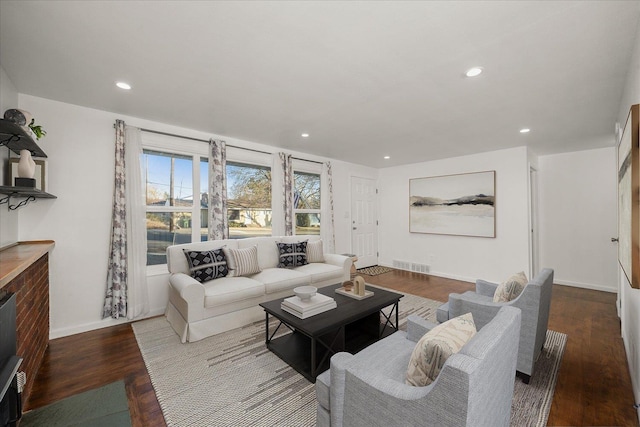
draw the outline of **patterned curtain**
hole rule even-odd
[[[322,208],[322,213],[321,218],[329,218],[329,220],[322,222],[321,232],[322,238],[325,243],[325,251],[329,253],[335,253],[335,232],[334,209],[333,193],[332,172],[332,167],[330,162],[323,163],[322,178],[322,191],[321,196],[323,199],[321,204]]]
[[[209,183],[208,206],[208,240],[217,240],[228,239],[227,197],[226,178],[226,141],[210,140],[209,145]]]
[[[125,190],[126,186],[125,171],[125,123],[121,120],[116,120],[115,157],[115,172],[111,229],[112,229],[108,264],[106,296],[103,311],[103,318],[111,317],[115,319],[127,316],[127,238],[126,215],[126,197]]]
[[[283,202],[285,233],[288,236],[293,235],[293,224],[292,220],[293,210],[293,172],[291,155],[280,152],[279,154],[283,176]]]

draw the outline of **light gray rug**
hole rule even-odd
[[[178,337],[164,318],[160,317],[134,323],[133,328],[166,421],[169,426],[314,426],[316,414],[315,387],[265,347],[264,322],[259,322],[193,343],[181,344]],[[559,367],[566,342],[566,334],[548,331],[544,350],[536,365],[536,372],[528,386],[516,378],[512,416],[512,426],[545,426],[547,420]],[[400,328],[404,329],[407,315],[415,313],[433,321],[440,302],[407,294],[400,301]]]

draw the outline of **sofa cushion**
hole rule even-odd
[[[351,369],[363,370],[369,372],[373,372],[382,377],[401,383],[405,381],[406,369],[415,346],[415,342],[407,339],[405,331],[398,331],[387,337],[372,344],[359,352],[356,357],[350,362],[349,367]]]
[[[205,287],[205,299],[204,304],[206,308],[218,307],[239,301],[243,301],[248,299],[260,297],[264,296],[264,286],[262,283],[247,277],[234,277],[232,278],[226,277],[207,282],[202,285]]]
[[[292,289],[297,286],[306,285],[310,284],[310,276],[292,269],[272,268],[267,268],[256,274],[251,276],[251,278],[264,284],[266,293],[268,294],[277,292],[288,289]]]
[[[233,270],[234,276],[245,276],[257,273],[261,271],[258,261],[258,250],[256,246],[246,247],[248,248],[236,249],[229,249],[228,251],[230,255],[229,268]]]
[[[520,272],[513,275],[503,282],[497,287],[493,297],[493,302],[508,302],[513,300],[519,296],[528,282],[528,280],[524,272]]]
[[[325,261],[323,250],[323,243],[321,239],[316,241],[308,241],[306,250],[307,258],[308,263],[324,263]]]
[[[289,243],[275,242],[278,248],[279,258],[278,268],[292,268],[308,264],[306,252],[307,248],[307,241],[301,241],[303,242]]]
[[[331,264],[312,263],[295,268],[295,271],[308,275],[310,278],[310,283],[312,284],[326,281],[327,280],[335,279],[337,284],[339,282],[342,276],[343,270],[342,268]]]
[[[431,384],[437,377],[447,359],[453,354],[457,353],[476,333],[476,329],[471,312],[450,320],[435,327],[424,335],[417,343],[412,353],[406,373],[406,384],[421,387]]]
[[[229,271],[226,257],[222,249],[218,249],[203,251],[191,251],[184,248],[184,253],[188,261],[190,274],[193,278],[202,283],[211,280],[227,276]]]
[[[238,239],[238,248],[247,248],[255,245],[258,249],[258,261],[261,269],[272,268],[277,267],[278,261],[278,249],[274,242],[282,240],[280,238],[272,237],[252,237],[254,238]]]
[[[238,248],[238,240],[228,239],[230,240],[221,240],[211,241],[195,242],[177,245],[168,246],[166,251],[167,259],[167,267],[170,273],[179,273],[190,274],[188,262],[184,254],[184,249],[192,251],[201,251],[219,249],[223,247],[232,248]]]

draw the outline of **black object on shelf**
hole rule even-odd
[[[12,151],[17,154],[20,154],[20,150],[25,149],[29,150],[34,158],[35,157],[46,158],[47,156],[41,148],[36,143],[30,135],[20,126],[10,121],[4,119],[0,119],[0,146],[7,146]]]
[[[0,199],[0,205],[4,204],[8,205],[9,210],[14,210],[26,205],[26,204],[39,198],[52,199],[56,199],[56,196],[35,188],[26,187],[4,186],[0,186],[0,194],[6,195],[6,197]],[[23,198],[23,200],[14,205],[10,204],[11,198]]]

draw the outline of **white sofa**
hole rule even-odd
[[[169,283],[169,301],[165,314],[167,319],[183,342],[192,342],[263,319],[264,312],[258,303],[293,295],[293,288],[303,285],[322,287],[348,280],[350,275],[351,258],[341,255],[324,253],[324,263],[312,263],[293,268],[278,268],[279,254],[276,242],[294,243],[306,240],[313,241],[319,240],[319,236],[285,236],[281,237],[260,237],[199,242],[171,246],[167,248],[167,263],[170,274]],[[201,251],[218,249],[224,246],[229,249],[241,249],[257,246],[259,267],[263,271],[252,275],[236,277],[223,277],[201,283],[190,276],[189,264],[183,250]]]

